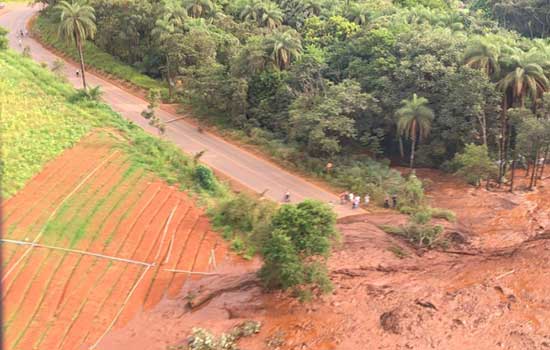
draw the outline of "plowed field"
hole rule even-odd
[[[2,226],[4,234],[2,245],[3,263],[4,349],[89,349],[99,345],[104,333],[124,325],[139,312],[155,305],[164,297],[177,295],[186,280],[201,276],[167,270],[189,270],[199,272],[210,272],[214,270],[213,260],[220,262],[227,251],[220,238],[212,231],[205,215],[184,192],[159,180],[132,162],[117,145],[118,140],[106,130],[92,134],[51,162],[20,191],[3,204]]]

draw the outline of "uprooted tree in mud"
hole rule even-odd
[[[307,200],[296,205],[285,205],[280,208],[273,218],[270,233],[262,247],[264,264],[259,274],[266,287],[270,289],[292,289],[303,296],[307,296],[313,288],[318,287],[321,292],[327,292],[331,290],[331,283],[328,277],[326,266],[326,260],[330,254],[333,241],[339,237],[335,227],[336,216],[329,206],[317,201]]]

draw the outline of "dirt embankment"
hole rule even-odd
[[[450,349],[470,350],[487,349],[550,349],[550,179],[545,179],[536,191],[508,193],[504,190],[491,192],[462,185],[456,179],[431,171],[418,171],[419,177],[433,179],[428,194],[433,205],[451,209],[458,215],[457,223],[447,226],[447,230],[459,232],[468,241],[452,249],[462,254],[437,251],[419,252],[400,240],[381,231],[377,224],[402,224],[407,218],[388,211],[378,211],[339,222],[344,241],[328,261],[335,292],[310,303],[302,304],[283,294],[263,294],[250,272],[257,268],[258,263],[239,266],[228,276],[214,276],[187,284],[177,300],[165,300],[156,308],[140,315],[126,327],[109,335],[103,344],[105,349],[116,349],[122,346],[140,349],[165,349],[169,345],[184,344],[192,327],[205,327],[219,334],[247,318],[263,321],[262,331],[255,337],[244,339],[239,345],[244,349]],[[201,306],[191,311],[188,300],[201,299]]]

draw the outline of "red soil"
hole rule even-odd
[[[73,236],[85,222],[86,230],[83,238],[76,242],[74,248],[120,257],[155,263],[137,287],[114,327],[121,328],[146,306],[150,308],[160,301],[169,289],[175,294],[186,279],[163,270],[167,267],[207,269],[210,248],[216,246],[216,259],[221,260],[226,251],[217,245],[215,234],[210,231],[207,220],[202,218],[187,195],[143,173],[136,173],[123,180],[122,175],[127,168],[124,155],[120,153],[111,158],[66,202],[66,209],[52,217],[57,229],[65,231],[64,235],[49,233],[38,242],[67,247],[73,241]],[[7,326],[4,346],[8,349],[86,349],[97,341],[113,320],[127,296],[144,271],[144,266],[34,247],[5,281],[3,296]],[[41,229],[51,213],[86,176],[112,153],[113,140],[93,133],[76,146],[45,166],[43,172],[33,178],[23,190],[4,204],[3,227],[14,226],[11,238],[32,240]],[[5,243],[2,248],[9,268],[28,248]],[[176,210],[163,238],[166,221],[175,206]],[[171,256],[167,264],[163,264],[172,243]]]
[[[517,190],[511,195],[506,188],[487,191],[467,186],[456,179],[437,172],[420,170],[416,173],[422,178],[432,178],[428,193],[432,206],[452,209],[459,217],[456,223],[436,221],[445,225],[447,235],[458,234],[464,238],[465,242],[451,240],[449,249],[454,252],[417,250],[399,237],[388,235],[377,227],[382,224],[399,225],[407,222],[408,218],[391,210],[372,210],[366,215],[341,220],[338,226],[343,236],[342,243],[329,259],[328,266],[334,289],[333,293],[303,304],[283,293],[264,294],[260,287],[244,288],[236,291],[223,293],[195,311],[188,311],[185,295],[200,290],[199,286],[223,285],[223,279],[234,273],[237,279],[244,273],[241,269],[222,276],[211,276],[187,283],[178,297],[172,300],[164,299],[155,307],[137,316],[124,327],[109,334],[102,343],[104,350],[125,348],[155,350],[184,344],[193,327],[207,328],[218,334],[247,319],[255,319],[264,323],[259,335],[240,341],[239,347],[245,349],[333,349],[352,350],[375,349],[447,349],[451,350],[476,349],[542,350],[550,347],[550,199],[550,174],[546,174],[535,192],[521,192],[526,182],[516,178]],[[257,271],[258,264],[246,264],[243,271]],[[281,340],[281,345],[268,347],[266,341]],[[204,260],[199,256],[195,267],[198,271]]]
[[[61,174],[51,178],[51,181],[42,185],[40,190],[35,190],[32,192],[33,196],[25,200],[16,207],[12,214],[3,218],[3,227],[9,229],[11,225],[16,225],[17,232],[25,231],[25,234],[30,234],[28,231],[29,225],[39,226],[41,222],[45,221],[51,212],[75,187],[91,170],[99,164],[100,159],[105,156],[108,151],[107,147],[79,147],[77,146],[69,151],[79,152],[73,153],[71,165],[60,170]],[[21,238],[23,233],[14,233],[8,237],[16,237]],[[14,197],[23,196],[22,194],[27,190],[23,190]],[[83,162],[82,159],[89,159],[89,162]],[[28,217],[25,221],[21,222],[24,217]],[[5,208],[9,212],[9,205]],[[34,215],[29,216],[30,212]]]
[[[106,195],[112,185],[116,184],[124,169],[121,161],[114,160],[110,163],[107,163],[102,170],[105,176],[92,178],[89,184],[84,191],[75,193],[74,197],[81,199],[74,202],[73,206],[75,210],[69,210],[64,213],[64,220],[58,220],[58,223],[66,222],[66,230],[69,224],[76,225],[79,221],[76,220],[80,215],[81,219],[85,219],[94,206],[92,204]],[[17,318],[17,322],[12,325],[8,328],[9,334],[17,334],[18,339],[23,336],[24,332],[43,301],[45,294],[39,294],[40,298],[36,298],[32,295],[27,297],[32,301],[23,304],[27,309],[22,308],[17,312],[23,314]],[[42,280],[46,276],[45,272],[40,274],[41,280],[35,279],[30,289],[38,293],[47,289],[52,295],[56,291],[51,291],[50,284],[51,280],[56,272],[64,262],[67,253],[63,253],[58,260],[47,259],[42,263],[45,271],[52,272],[51,278],[46,280]],[[89,244],[84,240],[77,248],[86,250]],[[61,240],[58,234],[53,244],[59,244]],[[32,303],[35,299],[40,300],[35,308]],[[55,278],[64,278],[64,276],[57,274]],[[13,347],[12,343],[7,343],[9,348]],[[46,285],[40,285],[42,281]],[[58,255],[50,254],[56,257]]]
[[[190,233],[183,249],[182,249],[175,269],[188,271],[193,269],[200,245],[205,233],[208,229],[209,225],[207,219],[201,215],[198,218]],[[187,280],[187,273],[179,273],[175,272],[173,276],[172,280],[168,289],[168,297],[174,297],[178,295],[184,282]],[[209,255],[210,251],[202,253]]]

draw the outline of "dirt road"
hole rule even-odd
[[[199,133],[195,127],[184,120],[179,120],[167,124],[165,137],[175,143],[188,154],[195,154],[201,151],[207,150],[200,160],[234,181],[260,193],[267,190],[266,196],[275,201],[281,201],[286,191],[290,191],[293,202],[298,202],[307,198],[316,199],[326,203],[338,203],[337,196],[307,181],[220,138],[208,133]],[[15,50],[22,51],[24,47],[29,46],[32,57],[39,62],[44,62],[51,66],[58,57],[31,38],[23,38],[21,47],[18,42],[17,32],[25,27],[25,23],[38,11],[39,7],[29,7],[23,4],[8,4],[10,11],[0,16],[0,25],[10,30],[9,37],[10,47]],[[124,117],[139,125],[152,134],[157,133],[140,114],[147,107],[147,102],[101,78],[91,73],[87,73],[88,85],[102,87],[104,101]],[[77,88],[81,88],[81,80],[75,76],[76,66],[66,63],[64,72],[71,84]],[[334,208],[339,217],[360,213],[360,210],[353,210],[347,206],[335,204]],[[162,120],[168,121],[178,117],[160,109],[157,113]]]

